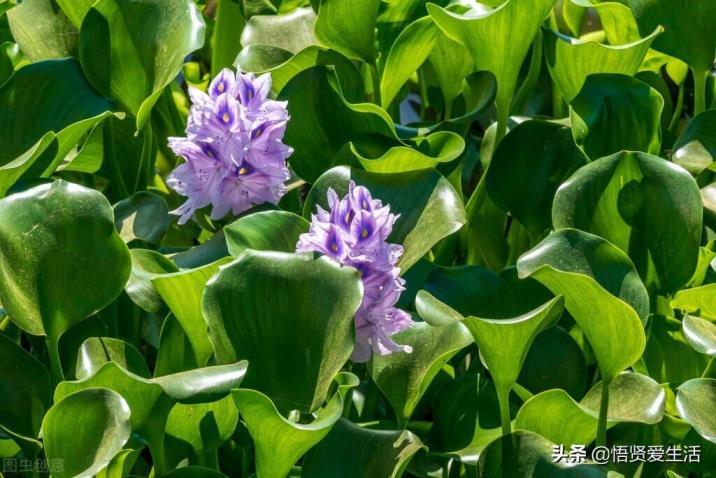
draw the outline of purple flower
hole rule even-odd
[[[185,137],[169,139],[169,147],[186,161],[173,170],[166,183],[179,194],[187,197],[187,201],[172,213],[180,215],[179,224],[185,224],[196,210],[212,205],[211,219],[219,219],[230,213],[237,215],[256,205],[268,202],[276,204],[285,193],[285,182],[290,176],[286,163],[293,150],[282,141],[289,118],[285,103],[268,99],[271,88],[271,79],[268,73],[257,78],[252,74],[233,73],[231,69],[223,69],[211,83],[206,94],[193,88],[189,91],[192,102]]]
[[[364,362],[369,360],[373,351],[385,355],[398,351],[411,352],[411,346],[397,344],[389,337],[411,326],[412,322],[410,314],[395,307],[406,282],[399,277],[400,269],[395,265],[403,252],[402,246],[388,243],[387,239],[398,216],[390,213],[390,205],[383,206],[380,200],[373,199],[367,189],[351,181],[348,194],[341,200],[332,188],[328,190],[329,212],[319,206],[313,215],[309,232],[301,235],[296,248],[297,252],[320,252],[345,265],[354,267],[360,272],[364,288],[363,300],[355,316],[356,332],[356,344],[351,359],[357,362]]]

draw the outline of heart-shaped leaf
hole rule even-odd
[[[666,397],[664,388],[651,378],[637,373],[623,372],[615,377],[609,384],[608,405],[608,412],[607,417],[609,422],[630,422],[650,424],[655,424],[661,422],[664,412]],[[590,409],[595,415],[598,414],[604,381],[600,381],[590,390],[581,401],[581,405]]]
[[[297,243],[300,235],[307,232],[310,224],[302,217],[286,211],[266,211],[252,214],[243,217],[224,228],[224,232],[230,254],[237,257],[247,249],[286,252],[295,252]]]
[[[17,70],[13,76],[0,87],[0,142],[3,146],[0,156],[0,198],[24,174],[31,177],[47,176],[53,173],[64,157],[80,140],[82,136],[110,114],[112,104],[93,90],[84,77],[76,60],[69,59],[43,61],[27,65]]]
[[[130,436],[130,409],[125,400],[117,392],[104,388],[90,388],[67,396],[52,407],[45,416],[42,426],[42,434],[47,460],[61,460],[62,465],[61,469],[53,470],[53,476],[60,478],[82,476],[93,476],[109,464],[116,454],[120,452]]]
[[[397,478],[401,476],[414,455],[424,447],[418,437],[409,431],[375,430],[358,426],[342,418],[326,437],[306,455],[302,469],[302,476],[309,478],[317,478],[327,476],[340,476],[348,478],[358,478],[370,476],[379,476],[389,478]],[[346,463],[353,463],[355,466],[345,467]]]
[[[709,284],[689,289],[684,289],[677,292],[670,304],[671,308],[678,309],[689,314],[697,314],[702,317],[716,320],[716,284]]]
[[[676,399],[676,405],[680,415],[685,420],[704,438],[712,443],[716,443],[716,379],[704,378],[700,378],[687,381],[679,387]]]
[[[692,316],[687,314],[683,320],[683,332],[690,345],[699,352],[714,357],[716,356],[716,325],[704,319]]]
[[[374,63],[377,55],[375,47],[375,28],[380,4],[380,0],[353,0],[349,2],[338,0],[321,0],[315,27],[315,35],[321,43],[339,52],[352,59],[362,60],[367,63]]]
[[[596,159],[625,150],[642,151],[653,154],[659,154],[661,145],[661,117],[664,101],[661,95],[647,84],[629,76],[609,74],[596,74],[588,77],[579,93],[571,101],[570,115],[574,140],[590,159]]]
[[[245,47],[256,45],[261,45],[275,47],[294,54],[313,44],[317,43],[314,33],[314,25],[316,21],[316,16],[312,9],[307,7],[297,9],[287,15],[255,15],[249,19],[241,34],[241,45]]]
[[[151,280],[158,276],[180,272],[179,268],[170,259],[156,251],[144,249],[131,249],[132,268],[130,276],[125,288],[125,292],[136,305],[149,312],[164,316],[169,310]]]
[[[78,380],[86,379],[94,375],[106,362],[114,362],[122,368],[143,378],[147,378],[151,375],[141,353],[132,345],[119,339],[108,337],[93,337],[86,340],[79,349],[75,375]]]
[[[24,446],[23,439],[36,440],[41,427],[43,415],[52,404],[52,387],[49,374],[43,365],[11,339],[4,334],[0,334],[0,360],[5,366],[0,369],[0,393],[4,398],[0,404],[0,430],[11,437],[19,435],[19,445]],[[39,443],[35,444],[39,449]]]
[[[506,130],[510,103],[516,87],[520,68],[539,29],[542,22],[547,16],[555,4],[555,0],[529,0],[528,2],[509,0],[493,10],[486,12],[470,12],[459,14],[432,4],[427,5],[428,12],[438,26],[448,37],[465,45],[472,56],[476,70],[488,70],[496,76],[498,88],[496,101],[499,120],[497,137],[502,138]]]
[[[349,373],[341,373],[335,377],[338,386],[334,395],[324,407],[315,412],[311,423],[300,423],[287,420],[278,410],[270,398],[258,391],[249,389],[236,389],[232,394],[255,444],[256,454],[257,478],[278,478],[287,476],[292,467],[304,453],[325,437],[341,416],[345,397],[350,389],[358,385],[358,377]]]
[[[603,73],[620,74],[630,76],[637,72],[654,39],[663,31],[655,26],[644,38],[624,44],[608,45],[594,41],[573,39],[550,30],[545,31],[545,54],[550,74],[561,94],[567,102],[571,102],[584,87],[585,82],[590,75]]]
[[[583,331],[593,350],[603,379],[609,381],[640,358],[645,346],[645,334],[641,317],[645,318],[649,308],[648,294],[628,257],[612,244],[597,236],[573,229],[562,229],[550,235],[533,249],[519,258],[517,265],[520,277],[532,277],[541,282],[553,292],[564,296],[566,308]]]
[[[146,191],[140,191],[114,205],[115,222],[117,229],[126,243],[136,239],[150,243],[158,243],[169,228],[170,224],[169,210],[165,200],[160,196],[154,193]]]
[[[432,381],[445,363],[463,348],[472,343],[472,338],[469,332],[462,324],[456,323],[441,327],[434,327],[424,322],[417,322],[408,329],[394,336],[398,343],[409,345],[413,348],[411,353],[392,354],[384,356],[374,355],[369,367],[369,371],[373,380],[394,408],[400,426],[405,427],[419,401]]]
[[[487,171],[486,182],[487,191],[493,201],[504,210],[508,212],[523,225],[536,237],[552,227],[550,213],[554,196],[560,184],[578,168],[586,163],[585,155],[575,145],[570,128],[551,122],[540,120],[529,120],[513,128],[496,148],[491,166]]]
[[[203,46],[205,25],[194,2],[187,0],[101,0],[94,3],[83,18],[80,31],[79,56],[85,75],[93,86],[103,94],[114,99],[136,117],[136,126],[138,131],[147,123],[151,111],[162,91],[180,72],[185,56]]]
[[[59,180],[53,183],[44,184],[0,200],[0,300],[17,325],[28,333],[47,336],[47,344],[50,349],[53,378],[60,381],[62,375],[57,349],[58,338],[68,329],[113,301],[121,292],[129,276],[131,265],[128,249],[115,230],[111,206],[105,197],[99,192]]]
[[[698,260],[702,221],[702,206],[697,184],[685,170],[661,158],[638,152],[622,152],[593,162],[579,169],[557,192],[553,208],[553,221],[555,228],[577,228],[601,236],[629,254],[646,285],[660,292],[673,292],[687,283],[693,275]]]
[[[465,215],[461,200],[449,182],[436,171],[428,170],[389,174],[371,173],[344,167],[337,167],[327,172],[315,183],[306,200],[303,212],[304,217],[309,217],[317,205],[327,209],[327,190],[332,187],[339,196],[346,195],[351,180],[371,191],[372,196],[386,204],[390,204],[392,212],[400,215],[387,242],[403,244],[405,251],[397,265],[405,272],[432,248],[438,241],[456,231],[465,223]]]
[[[222,268],[207,284],[203,300],[203,308],[217,362],[226,363],[246,358],[252,364],[244,386],[266,393],[281,410],[312,411],[323,403],[332,379],[351,355],[354,344],[354,317],[362,298],[359,276],[355,269],[340,266],[326,256],[315,260],[309,255],[263,252],[248,250],[234,262]]]

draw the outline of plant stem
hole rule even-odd
[[[607,442],[607,435],[606,437],[607,427],[608,406],[609,398],[609,382],[603,379],[602,385],[600,405],[598,421],[596,444],[599,446],[606,446]]]
[[[672,117],[669,124],[668,129],[674,134],[676,134],[676,128],[677,128],[682,114],[684,102],[685,94],[685,86],[683,81],[679,86],[677,100]]]
[[[45,340],[47,348],[50,365],[50,369],[52,381],[55,386],[64,380],[64,376],[61,364],[60,355],[59,357],[58,341],[53,334],[48,333],[48,334]]]
[[[694,81],[694,116],[695,116],[705,111],[706,107],[706,91],[708,71],[692,69]]]
[[[509,407],[509,399],[510,387],[499,387],[498,394],[498,400],[500,412],[502,435],[503,437],[511,434],[511,423]]]
[[[9,326],[11,322],[9,316],[5,316],[1,321],[0,319],[0,332],[5,332]]]
[[[380,78],[379,75],[377,65],[374,61],[373,63],[370,63],[370,69],[373,86],[373,101],[376,105],[381,106]]]
[[[509,98],[506,100],[498,101],[496,107],[497,105],[497,129],[495,139],[495,143],[494,147],[493,152],[497,149],[501,141],[505,136],[507,132],[507,128],[509,119],[509,105],[510,101]]]
[[[701,378],[708,378],[711,372],[714,367],[714,357],[710,357],[710,358],[702,374],[701,373]]]

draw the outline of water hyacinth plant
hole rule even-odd
[[[0,478],[394,478],[713,477],[716,469],[716,69],[715,0],[0,0]]]

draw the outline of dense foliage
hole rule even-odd
[[[716,90],[713,67],[716,48],[716,0],[90,0],[0,0],[0,477],[174,477],[340,478],[659,477],[716,476]]]

